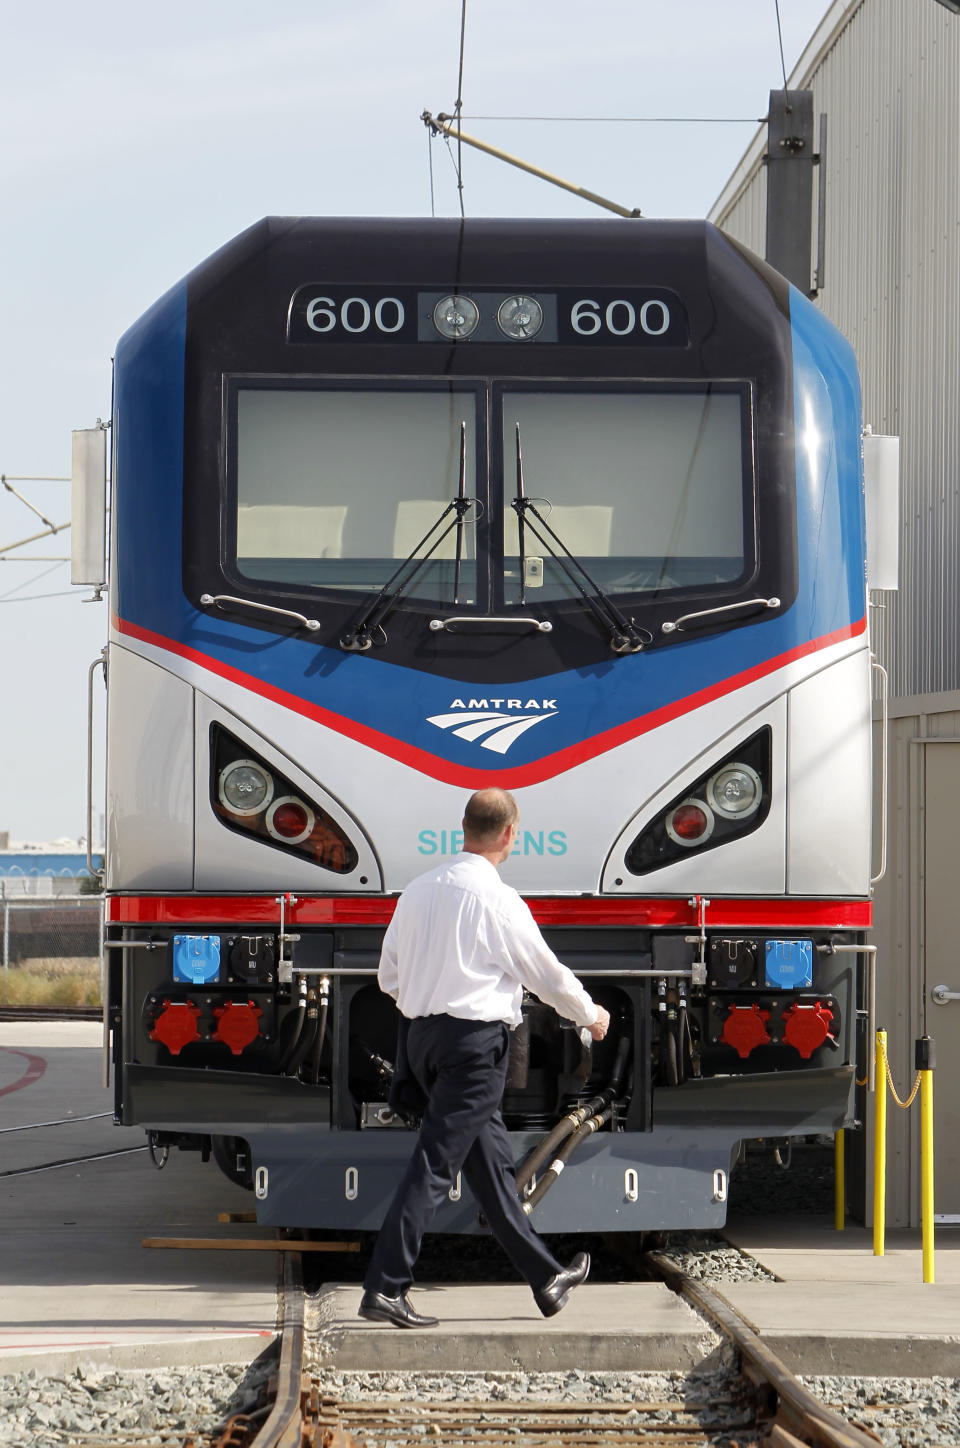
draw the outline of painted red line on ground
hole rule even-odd
[[[43,1076],[47,1066],[47,1061],[40,1056],[6,1047],[0,1047],[5,1053],[23,1057],[28,1063],[25,1073],[16,1081],[0,1088],[0,1097],[24,1088],[32,1084]]]
[[[540,783],[735,691],[800,659],[865,632],[866,617],[662,707],[569,746],[532,763],[512,768],[500,762],[485,769],[457,765],[265,682],[190,647],[115,616],[112,621],[118,632],[194,663],[215,674],[441,782],[473,790],[485,786],[494,775],[502,788],[515,789]]]

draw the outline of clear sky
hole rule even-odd
[[[71,431],[110,415],[110,358],[118,336],[168,287],[227,239],[264,215],[430,215],[431,194],[427,136],[419,112],[453,111],[457,93],[461,2],[452,0],[274,0],[269,6],[244,0],[166,0],[162,8],[114,0],[0,0],[4,44],[0,146],[0,474],[68,475]],[[783,82],[774,0],[467,0],[463,104],[464,129],[649,216],[704,216],[765,115],[769,90]],[[106,604],[86,603],[90,589],[70,589],[68,564],[0,562],[0,629],[5,678],[0,693],[0,828],[19,841],[81,836],[85,831],[86,671],[105,641]],[[463,172],[466,215],[600,215],[588,204],[465,147]],[[827,9],[827,0],[779,0],[788,74]],[[740,124],[582,124],[478,119],[479,116],[748,117]],[[13,483],[55,524],[69,519],[69,486],[62,482]],[[0,490],[0,548],[41,529],[41,522],[9,493]],[[432,148],[436,215],[459,212],[452,156],[439,141]],[[54,557],[69,551],[67,532],[19,551]],[[102,755],[103,688],[97,679],[98,756]]]

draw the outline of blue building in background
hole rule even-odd
[[[88,869],[86,846],[76,841],[60,840],[47,844],[15,843],[11,845],[3,843],[4,836],[0,833],[0,891],[4,894],[67,894],[82,893],[92,879]],[[102,851],[92,855],[95,869],[102,867]]]

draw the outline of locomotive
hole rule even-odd
[[[201,1150],[252,1191],[263,1224],[374,1231],[390,1199],[417,1124],[389,1110],[398,1017],[375,981],[381,938],[408,880],[461,849],[461,811],[470,791],[494,783],[516,794],[521,828],[503,877],[523,894],[551,945],[613,1018],[606,1041],[592,1044],[531,996],[513,1038],[503,1114],[516,1148],[519,1190],[542,1231],[711,1228],[725,1221],[730,1170],[744,1142],[832,1132],[852,1123],[868,996],[863,933],[871,927],[871,689],[859,376],[850,346],[811,302],[757,257],[704,221],[266,219],[227,244],[157,302],[117,344],[114,375],[107,774],[107,1027],[118,1122],[144,1127],[154,1145]],[[477,1208],[457,1177],[436,1230],[477,1231]]]

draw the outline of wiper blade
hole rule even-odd
[[[466,447],[466,422],[460,422],[460,464],[457,496],[450,501],[432,526],[401,563],[380,590],[373,602],[350,631],[340,639],[340,647],[347,650],[365,651],[370,648],[378,631],[381,636],[378,643],[385,643],[387,637],[382,625],[387,616],[398,603],[413,581],[452,529],[457,528],[457,542],[454,578],[454,604],[459,603],[459,589],[465,516],[476,500],[465,495]],[[417,556],[432,538],[430,546],[422,556]]]
[[[525,604],[525,531],[527,526],[556,562],[600,624],[608,631],[611,650],[618,653],[639,652],[653,638],[648,632],[637,628],[633,621],[622,613],[610,597],[593,578],[580,560],[574,555],[536,507],[535,500],[526,496],[523,479],[520,426],[516,425],[516,496],[511,504],[518,516],[520,571],[520,602]],[[574,569],[584,578],[592,591],[586,589]]]
[[[453,601],[455,605],[460,603],[459,591],[462,556],[464,521],[465,515],[471,504],[465,497],[466,459],[466,422],[461,420],[460,433],[460,451],[458,489],[458,494],[454,504],[456,511],[456,546]]]

